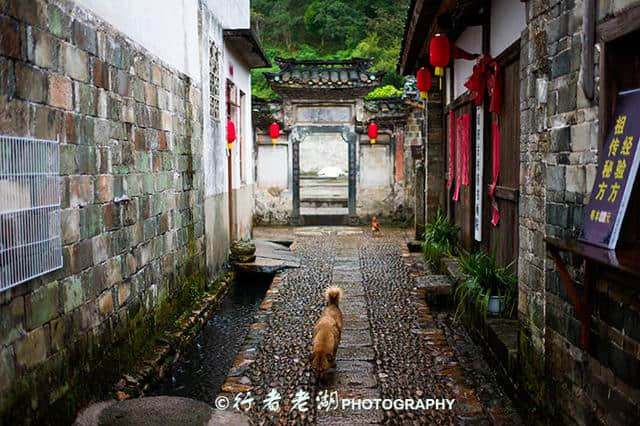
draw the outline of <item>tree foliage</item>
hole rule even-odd
[[[373,71],[386,71],[381,85],[391,85],[401,90],[404,79],[395,72],[400,49],[409,0],[251,0],[252,25],[271,59],[278,56],[300,59],[347,59],[353,57],[374,57]],[[262,74],[263,70],[257,70],[252,73],[254,95],[265,98],[272,98],[276,96],[268,86]]]

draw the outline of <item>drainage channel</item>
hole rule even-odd
[[[164,379],[151,394],[187,397],[213,404],[233,360],[241,348],[255,313],[263,299],[274,275],[244,273],[238,275],[230,290],[221,302],[216,311],[207,322],[201,331],[181,353]]]

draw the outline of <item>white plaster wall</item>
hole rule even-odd
[[[207,7],[217,16],[225,29],[233,29],[250,28],[250,0],[206,0]]]
[[[257,178],[257,185],[262,188],[274,188],[287,189],[288,183],[288,169],[289,165],[288,156],[288,149],[287,145],[260,145],[258,149]]]
[[[497,56],[514,42],[519,39],[522,31],[526,25],[526,17],[525,4],[519,1],[509,0],[492,0],[491,5],[491,19],[490,42],[490,54],[493,58]]]
[[[325,167],[339,167],[346,175],[348,171],[348,145],[343,139],[339,133],[315,133],[307,136],[300,144],[300,174],[316,173]]]
[[[454,100],[467,91],[464,85],[471,75],[473,71],[473,67],[477,61],[474,60],[469,60],[459,59],[454,61]],[[473,26],[466,28],[455,42],[456,46],[470,53],[481,53],[482,43],[482,26]]]
[[[389,188],[392,181],[392,177],[393,157],[389,155],[389,149],[390,145],[360,145],[360,154],[359,183],[361,188],[377,188],[384,187]]]
[[[80,5],[85,7],[145,48],[172,67],[190,76],[197,85],[200,81],[200,58],[198,50],[198,0],[74,0]],[[213,0],[211,1],[225,3],[230,0]]]
[[[220,117],[225,117],[223,121],[225,130],[224,141],[223,145],[226,150],[226,106],[225,102],[226,80],[231,79],[237,88],[245,94],[245,103],[241,112],[243,116],[242,121],[242,129],[240,128],[240,124],[236,122],[236,131],[238,135],[242,131],[243,137],[243,157],[244,181],[247,184],[252,184],[254,180],[253,173],[254,169],[253,156],[253,137],[251,113],[251,77],[249,69],[234,52],[225,45],[222,62],[222,71],[223,77],[220,82],[222,86],[220,90],[223,114]],[[240,144],[234,142],[233,147],[233,178],[232,187],[235,189],[241,187],[240,172],[240,153],[239,155]],[[231,75],[230,70],[231,65],[233,68],[233,75]]]

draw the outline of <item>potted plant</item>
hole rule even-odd
[[[496,264],[495,255],[482,252],[478,252],[461,258],[459,262],[462,270],[467,276],[466,284],[460,285],[456,290],[456,298],[458,302],[458,307],[456,311],[456,318],[461,315],[468,303],[477,303],[484,317],[488,314],[495,316],[505,313],[510,316],[514,311],[517,291],[517,278],[509,271],[513,263],[501,267]]]
[[[425,259],[429,261],[435,273],[441,273],[443,269],[442,258],[446,255],[455,255],[457,252],[459,227],[454,224],[439,209],[433,220],[426,225],[424,235],[423,233],[424,240],[422,244],[422,251]]]

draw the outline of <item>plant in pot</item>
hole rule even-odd
[[[478,252],[461,258],[459,262],[462,270],[468,277],[467,281],[456,289],[456,299],[458,303],[456,311],[456,319],[461,316],[469,303],[477,303],[484,317],[488,314],[495,316],[502,315],[511,316],[515,307],[517,292],[517,279],[509,270],[513,263],[502,267],[497,265],[495,255],[482,252]]]
[[[459,227],[454,224],[439,209],[432,221],[427,224],[423,235],[424,239],[422,243],[422,251],[425,258],[430,263],[434,273],[442,273],[444,268],[442,261],[443,256],[454,255],[457,253]]]

